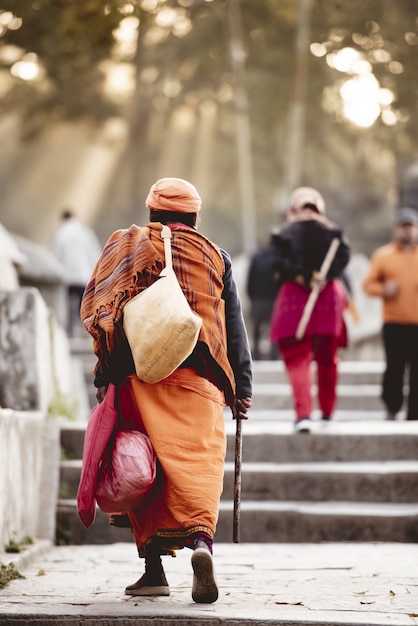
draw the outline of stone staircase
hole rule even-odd
[[[254,405],[249,420],[243,423],[243,447],[241,525],[241,542],[389,541],[394,542],[418,542],[418,422],[399,421],[391,422],[385,421],[380,399],[380,380],[383,366],[381,362],[341,362],[338,409],[333,422],[323,425],[319,420],[319,411],[314,412],[313,432],[309,435],[293,434],[293,415],[291,393],[281,361],[260,361],[254,363]],[[87,531],[77,517],[75,498],[80,472],[85,423],[64,423],[61,435],[65,459],[61,464],[61,494],[57,514],[57,542],[77,544],[85,543],[96,544],[132,540],[131,530],[109,527],[108,516],[98,510],[94,525]],[[225,419],[228,440],[224,487],[216,536],[217,542],[231,542],[232,537],[235,424],[226,408]],[[91,403],[95,402],[91,371],[94,361],[91,355],[90,342],[80,342],[73,350],[84,361],[86,378],[91,387]]]

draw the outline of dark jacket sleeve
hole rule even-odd
[[[301,254],[299,254],[299,241],[290,233],[286,227],[281,231],[274,231],[271,235],[270,250],[273,268],[279,275],[280,285],[285,282],[294,280],[297,275],[303,273],[303,259]]]
[[[225,302],[227,344],[228,358],[234,373],[236,385],[236,398],[252,397],[252,362],[248,338],[242,312],[241,302],[232,270],[232,263],[229,254],[223,250],[221,250],[225,265],[224,286],[222,297]]]
[[[135,367],[131,351],[126,337],[121,333],[117,344],[110,356],[110,361],[108,367],[100,363],[101,367],[97,367],[94,379],[94,385],[97,387],[106,386],[111,382],[118,386],[127,375],[135,373]]]

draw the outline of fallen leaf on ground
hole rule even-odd
[[[276,601],[275,604],[278,605],[303,605],[303,602],[299,601],[290,602],[284,601]]]

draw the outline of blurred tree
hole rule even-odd
[[[114,40],[113,33],[123,16],[121,12],[123,3],[111,0],[105,4],[95,0],[80,2],[76,0],[37,0],[30,2],[23,0],[3,0],[0,9],[1,31],[0,64],[2,81],[6,82],[6,72],[10,71],[12,79],[8,81],[9,89],[5,89],[1,105],[2,112],[19,109],[23,119],[23,130],[25,137],[37,132],[45,125],[63,118],[72,119],[89,118],[98,122],[115,113],[115,109],[111,102],[103,97],[104,74],[99,65],[109,57]]]
[[[238,189],[235,144],[234,99],[237,78],[229,62],[228,0],[93,0],[0,0],[0,111],[20,113],[25,138],[61,119],[88,121],[100,126],[108,116],[120,115],[129,122],[129,142],[103,207],[102,229],[138,219],[138,209],[151,182],[160,175],[171,174],[194,178],[213,217],[205,230],[237,253],[243,248],[236,229],[241,216],[237,206]],[[394,204],[398,169],[415,158],[418,119],[415,114],[418,75],[417,34],[418,6],[416,0],[390,3],[384,0],[312,0],[304,96],[306,100],[303,151],[298,175],[301,183],[319,187],[326,197],[334,218],[347,222],[349,235],[360,249],[369,250],[387,235],[375,221]],[[259,237],[278,218],[283,207],[288,154],[286,141],[296,67],[295,42],[299,4],[293,0],[241,0],[245,62],[245,87],[248,98]]]

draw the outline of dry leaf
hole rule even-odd
[[[280,601],[276,601],[275,604],[278,605],[303,605],[303,602],[299,601],[292,602]]]

